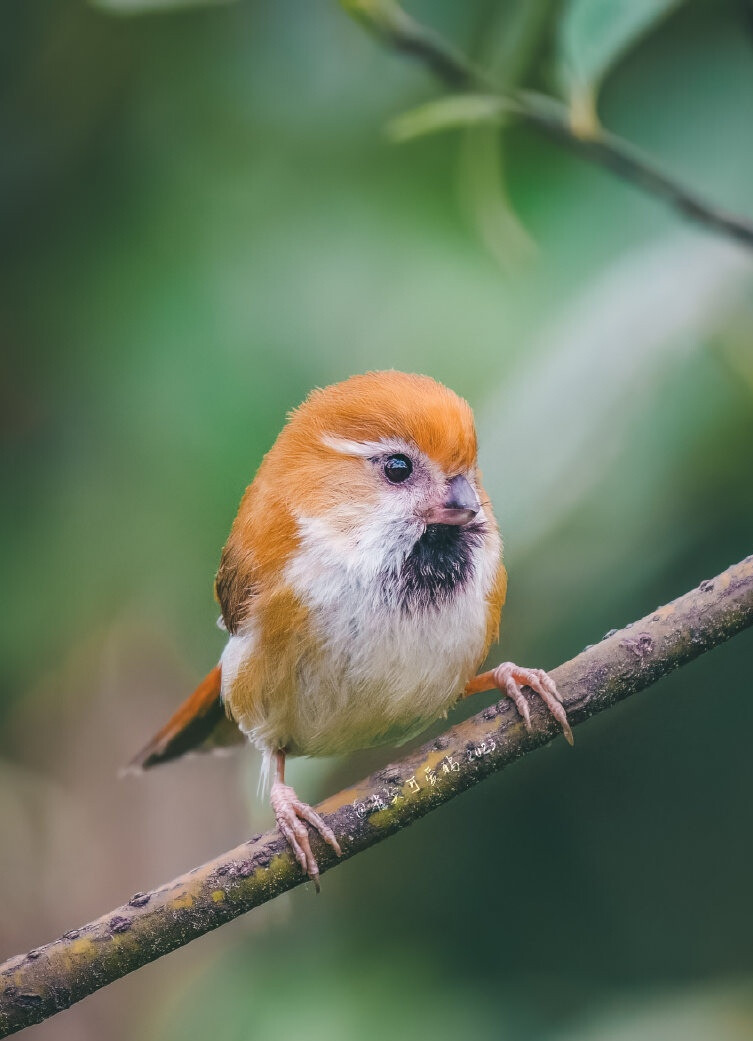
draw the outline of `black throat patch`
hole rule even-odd
[[[396,577],[397,596],[404,611],[413,611],[445,602],[468,581],[474,570],[474,551],[483,544],[484,524],[479,522],[461,526],[433,524],[427,526],[425,531],[415,544],[403,563]]]

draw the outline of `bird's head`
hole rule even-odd
[[[477,465],[477,443],[472,411],[467,403],[448,388],[427,377],[389,371],[364,374],[313,393],[294,411],[258,474],[265,484],[273,483],[296,523],[298,541],[310,568],[349,568],[365,581],[374,576],[394,575],[418,554],[426,568],[442,579],[443,568],[457,580],[459,554],[467,558],[466,572],[471,569],[476,548],[496,538],[496,526],[482,490]]]

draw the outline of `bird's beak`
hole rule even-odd
[[[474,519],[480,508],[480,504],[475,493],[467,480],[464,476],[460,475],[450,480],[444,502],[440,505],[431,507],[424,515],[424,519],[427,524],[439,524],[461,526],[466,524]]]

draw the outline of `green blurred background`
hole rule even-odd
[[[382,132],[387,120],[441,92],[424,70],[383,50],[331,0],[261,0],[138,13],[134,1],[5,0],[0,15],[0,170],[3,466],[0,733],[0,958],[42,943],[270,826],[270,810],[256,799],[256,756],[186,761],[134,781],[115,774],[217,658],[222,645],[210,585],[240,495],[289,410],[312,388],[373,367],[428,372],[468,397],[477,412],[486,482],[502,523],[511,582],[498,657],[549,667],[753,551],[753,255],[686,224],[657,203],[521,128],[465,130],[393,146]],[[753,1039],[752,636],[750,632],[577,731],[574,752],[560,740],[325,878],[319,899],[306,887],[134,974],[27,1034],[29,1038],[245,1041],[257,1037],[307,1038],[698,1039]],[[664,2],[615,47],[608,30],[627,5],[606,0],[422,0],[410,9],[506,79],[569,95],[580,82],[583,24],[594,26],[602,120],[657,158],[664,168],[724,206],[753,216],[753,18],[746,2]],[[384,749],[344,761],[294,763],[293,782],[312,801],[394,755]]]

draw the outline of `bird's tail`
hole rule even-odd
[[[218,663],[206,676],[191,695],[178,709],[165,725],[130,762],[124,773],[138,772],[180,757],[188,753],[219,750],[243,741],[243,736],[235,723],[227,717],[221,698],[221,667]]]

